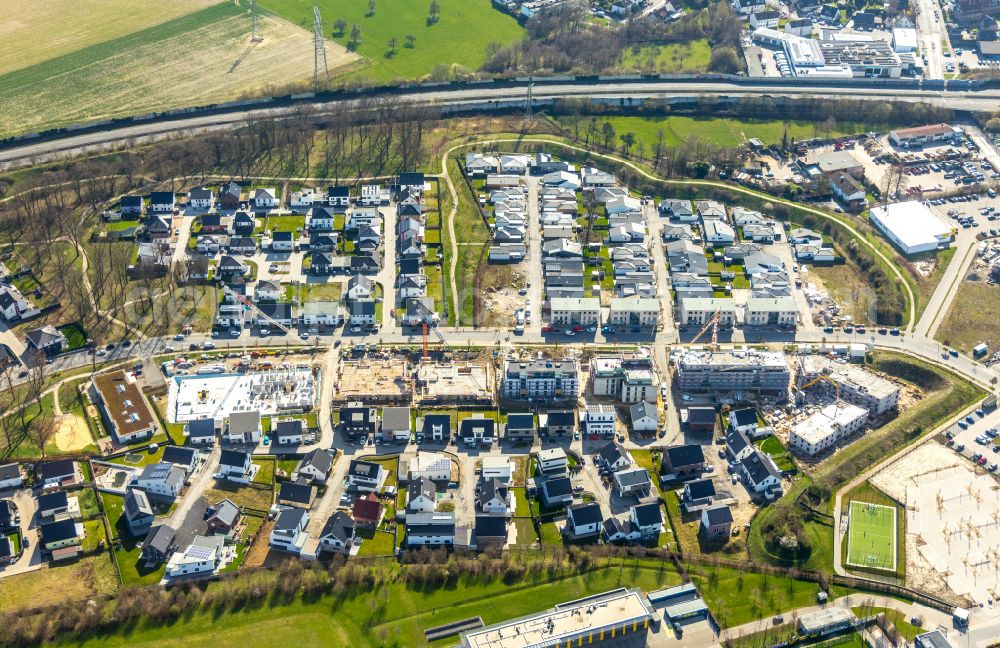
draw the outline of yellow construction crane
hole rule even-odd
[[[718,327],[721,317],[721,309],[715,312],[709,319],[701,330],[691,339],[690,344],[694,344],[711,328],[712,333],[711,342],[708,346],[709,350],[716,351],[719,349],[718,338]]]
[[[823,381],[829,382],[833,386],[835,393],[836,401],[840,401],[840,387],[839,383],[828,376],[827,374],[821,373],[815,378],[800,386],[796,387],[796,391],[800,393],[809,388]]]

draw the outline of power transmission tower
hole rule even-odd
[[[322,74],[327,78],[329,77],[322,21],[318,5],[314,2],[314,19],[313,32],[314,54],[314,83],[318,83],[322,64]]]
[[[524,121],[529,124],[534,122],[535,118],[533,110],[533,88],[534,86],[533,79],[529,78],[529,82],[527,88],[524,109]]]
[[[250,11],[252,27],[252,35],[251,42],[254,43],[261,42],[263,39],[260,30],[260,16],[256,0],[250,0]]]

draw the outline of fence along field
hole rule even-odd
[[[852,566],[891,571],[895,571],[897,554],[896,542],[897,534],[896,507],[855,500],[851,500],[849,514],[848,548],[847,563]]]
[[[166,2],[152,0],[0,0],[0,44],[0,74],[26,67],[159,24],[218,3],[221,0],[172,0]]]
[[[4,110],[0,112],[0,137],[73,123],[235,99],[244,94],[311,78],[313,70],[312,33],[274,15],[262,15],[263,42],[250,46],[250,23],[245,9],[230,2],[222,2],[120,37],[107,40],[0,76],[0,96],[4,96]],[[327,40],[328,60],[331,71],[358,60],[358,56]]]

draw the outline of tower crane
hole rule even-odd
[[[708,346],[710,350],[715,351],[719,350],[718,337],[718,326],[721,319],[721,309],[715,312],[709,319],[701,330],[691,339],[690,344],[694,344],[699,339],[710,329],[712,330],[711,342]]]
[[[291,333],[290,329],[274,319],[265,313],[247,297],[236,292],[223,282],[222,287],[225,294],[244,306],[245,310],[251,310],[276,328],[281,330],[286,334]],[[244,356],[247,356],[246,340],[244,337],[243,346]]]
[[[821,373],[815,378],[796,388],[796,392],[801,393],[805,390],[823,381],[830,383],[834,387],[836,401],[840,402],[840,386],[838,382],[831,378],[826,373]]]
[[[413,299],[410,303],[414,304],[423,317],[422,328],[422,336],[423,358],[425,360],[429,359],[428,342],[428,331],[432,330],[446,351],[452,351],[443,335],[441,334],[433,320],[435,314],[429,309],[418,299]]]

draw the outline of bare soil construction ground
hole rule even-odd
[[[944,596],[968,596],[979,603],[995,598],[1000,589],[1000,573],[997,569],[1000,553],[1000,503],[996,477],[973,467],[968,460],[935,441],[921,445],[874,476],[870,483],[906,505],[906,585],[912,588]]]

